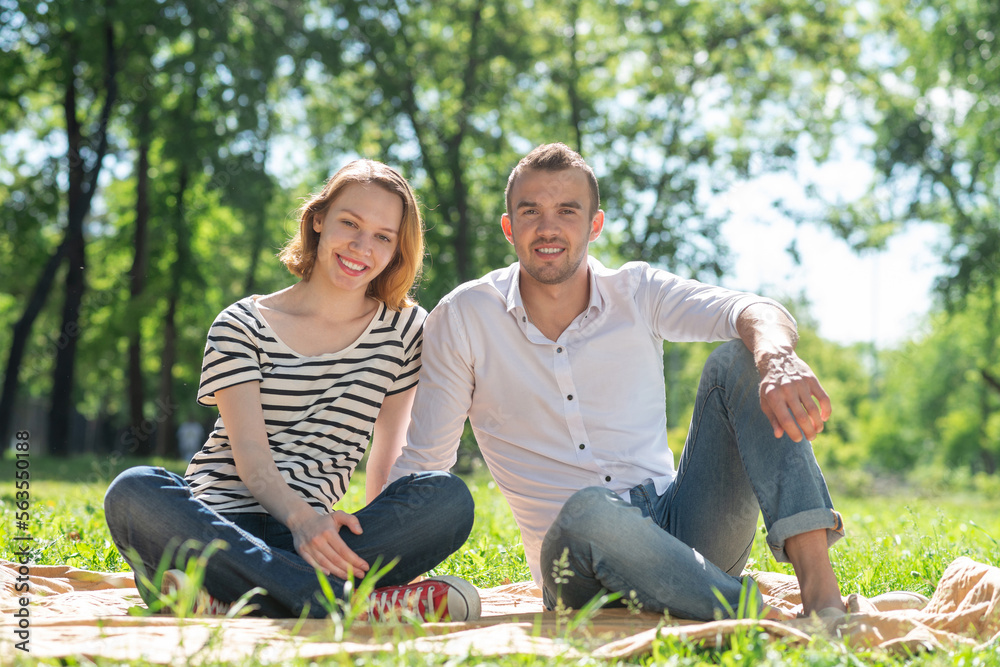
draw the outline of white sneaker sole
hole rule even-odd
[[[447,584],[450,588],[448,598],[448,614],[451,621],[457,622],[477,620],[481,617],[481,603],[478,591],[471,583],[459,577],[451,575],[445,575],[430,578],[428,581],[440,581]]]

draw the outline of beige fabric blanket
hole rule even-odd
[[[932,599],[920,608],[899,608],[913,605],[913,599],[885,596],[869,600],[853,594],[846,599],[852,614],[844,620],[822,622],[815,618],[784,622],[740,620],[695,623],[672,620],[652,613],[631,613],[623,609],[602,610],[583,623],[576,614],[544,613],[538,591],[529,582],[482,590],[483,620],[470,623],[371,625],[359,622],[346,629],[329,620],[281,620],[254,618],[210,618],[182,619],[166,616],[128,616],[128,608],[142,605],[130,574],[95,573],[64,566],[30,566],[29,643],[32,658],[141,659],[159,664],[211,660],[238,661],[251,655],[269,663],[295,657],[310,658],[349,653],[396,651],[399,647],[458,656],[518,653],[619,658],[648,653],[656,637],[671,635],[712,646],[725,644],[732,633],[758,625],[792,643],[806,642],[817,632],[851,645],[914,652],[966,645],[979,648],[1000,643],[1000,569],[960,557],[945,571]],[[18,565],[0,560],[0,602],[4,639],[0,644],[0,663],[9,664],[17,653],[18,612],[25,593],[17,591]],[[769,604],[794,611],[799,602],[796,580],[786,574],[752,573]]]

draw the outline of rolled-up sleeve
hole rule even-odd
[[[666,271],[649,267],[640,275],[636,289],[636,301],[645,314],[655,334],[665,340],[673,342],[709,342],[731,340],[739,337],[736,325],[739,316],[745,308],[761,302],[778,308],[794,321],[790,313],[779,303],[771,299],[750,293],[737,291],[710,285],[694,280],[684,279]]]

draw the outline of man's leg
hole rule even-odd
[[[631,505],[612,492],[600,487],[590,487],[575,493],[567,502],[546,535],[542,545],[543,590],[545,603],[550,609],[560,603],[571,608],[580,608],[601,592],[621,592],[623,601],[632,600],[647,611],[669,611],[673,616],[696,620],[711,620],[718,614],[727,615],[726,607],[715,597],[718,590],[733,610],[737,609],[743,585],[741,580],[722,571],[689,546],[660,527],[638,507]]]
[[[815,530],[792,536],[786,539],[785,550],[798,578],[804,613],[808,614],[812,612],[830,608],[847,611],[843,600],[836,577],[829,559],[827,530]]]
[[[136,573],[140,592],[148,604],[156,594],[141,584],[142,576],[153,579],[164,553],[168,554],[166,568],[183,568],[190,558],[198,556],[206,544],[219,539],[228,546],[209,557],[203,586],[214,598],[232,603],[257,585],[268,592],[250,599],[262,615],[276,617],[298,617],[308,604],[310,616],[319,617],[326,615],[320,603],[321,589],[316,572],[293,549],[276,548],[247,532],[194,497],[184,479],[161,468],[141,467],[125,471],[113,482],[105,496],[106,518],[115,544]],[[438,564],[463,543],[472,526],[472,498],[462,481],[445,473],[424,473],[399,480],[358,514],[366,533],[358,537],[345,528],[341,533],[348,545],[370,564],[380,555],[385,563],[399,557],[399,564],[378,584],[387,585],[406,581]],[[334,593],[342,596],[345,582],[329,576]]]
[[[763,514],[769,546],[778,562],[791,562],[799,579],[805,613],[831,606],[843,607],[835,576],[825,549],[844,534],[841,516],[834,511],[827,487],[808,441],[793,442],[787,435],[777,440],[759,405],[759,377],[750,353],[740,340],[729,342],[715,350],[706,364],[697,395],[695,409],[676,478],[658,521],[670,532],[730,574],[739,574],[749,557],[759,509]]]
[[[676,616],[708,620],[722,607],[714,595],[717,590],[732,609],[737,609],[742,587],[738,576],[749,557],[759,512],[763,508],[769,543],[778,561],[792,562],[800,581],[806,611],[842,605],[825,548],[842,535],[842,523],[833,506],[809,443],[774,438],[770,424],[759,407],[759,376],[743,343],[736,341],[719,347],[709,359],[700,383],[692,422],[675,481],[658,497],[650,483],[631,490],[633,507],[601,488],[586,489],[572,496],[547,534],[542,548],[543,586],[547,605],[554,606],[557,593],[569,607],[579,607],[601,591],[635,592],[636,598],[648,610],[668,610]],[[570,576],[556,576],[549,565],[566,551]]]

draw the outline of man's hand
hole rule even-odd
[[[779,438],[786,433],[795,442],[800,442],[803,437],[811,441],[821,432],[832,411],[832,405],[829,397],[808,365],[791,350],[763,355],[756,362],[761,375],[760,392],[761,407],[773,427],[775,437]]]
[[[360,535],[362,530],[359,520],[352,514],[338,510],[328,514],[317,514],[289,527],[293,534],[295,547],[298,553],[311,565],[330,575],[345,580],[349,578],[349,568],[355,577],[360,577],[368,571],[369,565],[347,546],[339,534],[340,528],[345,526],[355,534]]]
[[[823,430],[825,421],[829,419],[832,409],[830,399],[809,366],[796,355],[795,348],[798,338],[794,322],[783,309],[770,302],[760,302],[746,307],[739,315],[736,324],[739,335],[752,354],[761,378],[759,390],[761,408],[771,423],[776,439],[786,434],[796,443],[804,437],[810,441]]]

